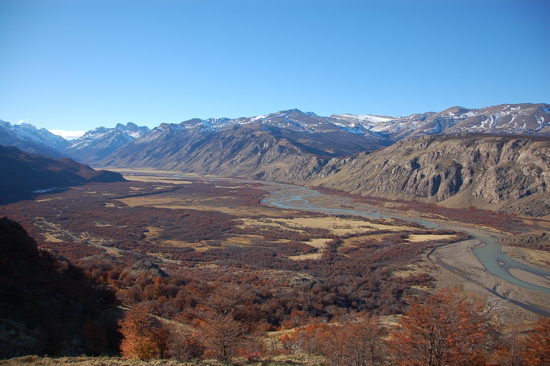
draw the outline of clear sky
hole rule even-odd
[[[162,123],[177,123],[191,118],[250,117],[295,108],[325,116],[345,113],[401,116],[419,112],[440,111],[455,105],[477,108],[506,103],[550,103],[550,0],[166,0],[0,0],[0,119],[14,123],[24,121],[46,129],[83,130],[129,122],[154,127]]]

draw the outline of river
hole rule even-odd
[[[488,230],[474,229],[464,226],[454,226],[452,227],[468,233],[472,237],[477,239],[483,244],[476,247],[473,251],[476,256],[489,273],[515,285],[532,290],[550,294],[550,288],[539,286],[516,278],[509,272],[510,268],[516,268],[548,280],[550,279],[550,272],[538,269],[519,262],[512,259],[502,252],[500,245],[496,243],[496,238]],[[321,207],[312,202],[324,194],[314,190],[304,187],[275,183],[269,183],[274,185],[278,188],[262,201],[263,203],[285,209],[304,210],[332,214],[355,215],[370,218],[396,218],[413,222],[420,224],[428,228],[443,229],[444,227],[439,224],[424,220],[417,220],[406,217],[385,214],[380,210],[375,208],[371,211],[358,210],[349,208]]]
[[[501,251],[501,246],[496,243],[496,237],[494,233],[488,230],[480,228],[474,228],[456,223],[446,226],[427,220],[421,220],[387,213],[383,209],[372,206],[357,205],[350,200],[344,209],[341,202],[335,202],[342,197],[326,195],[313,189],[303,187],[290,184],[241,179],[188,176],[180,173],[172,174],[154,174],[150,175],[165,175],[178,179],[199,179],[215,181],[235,180],[241,182],[261,183],[269,191],[269,195],[263,198],[262,203],[284,209],[309,211],[337,215],[354,215],[369,218],[394,218],[420,224],[427,228],[440,229],[446,228],[466,232],[473,238],[477,239],[480,243],[472,251],[487,271],[494,276],[517,286],[530,290],[550,294],[550,288],[540,286],[521,280],[510,273],[511,268],[522,270],[547,282],[550,280],[550,272],[538,269],[513,260]],[[461,275],[465,280],[477,283],[493,294],[535,313],[546,316],[550,316],[548,311],[539,307],[523,302],[512,299],[500,293],[494,288],[489,288],[467,277]],[[453,271],[451,267],[443,266],[447,269]],[[356,208],[362,206],[361,210]]]

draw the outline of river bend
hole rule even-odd
[[[479,234],[480,229],[473,230],[465,226],[459,226],[459,230],[466,232],[484,244],[474,248],[473,252],[488,272],[495,276],[518,286],[532,290],[550,294],[550,288],[539,286],[519,279],[515,277],[509,272],[510,268],[516,268],[548,280],[550,280],[550,272],[538,269],[519,262],[512,259],[502,252],[500,245],[496,243],[496,238],[487,231],[482,235]],[[375,212],[343,208],[329,208],[316,205],[312,203],[312,199],[324,194],[314,190],[303,187],[284,184],[274,183],[278,189],[263,200],[263,203],[285,209],[303,210],[312,211],[330,214],[338,214],[355,215],[370,218],[395,218],[417,223],[429,228],[445,228],[440,225],[426,220],[417,220],[406,217],[402,217]]]

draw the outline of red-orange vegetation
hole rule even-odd
[[[169,340],[169,356],[183,362],[189,361],[193,359],[199,359],[205,351],[202,336],[196,332],[190,332],[184,333],[178,332],[180,333],[173,333]]]
[[[124,319],[120,322],[121,332],[124,337],[120,346],[123,356],[129,359],[135,358],[145,360],[156,358],[162,358],[167,350],[168,333],[160,321],[148,313],[148,307],[143,304],[138,304],[126,313]]]
[[[210,313],[207,317],[202,327],[203,338],[207,349],[206,353],[225,363],[230,363],[232,359],[236,356],[238,351],[245,343],[247,336],[246,328],[242,322],[235,320],[231,314],[224,315],[215,313]]]
[[[550,365],[550,318],[541,317],[532,330],[523,341],[523,345],[521,354],[522,358],[526,365],[533,366],[537,366]]]
[[[407,366],[419,365],[426,366],[461,365],[486,365],[489,355],[488,350],[491,346],[493,330],[490,315],[481,304],[476,304],[455,296],[448,290],[443,290],[433,295],[429,296],[422,301],[413,304],[401,319],[397,328],[392,331],[389,343],[393,356],[400,365]]]

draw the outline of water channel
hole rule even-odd
[[[322,193],[312,189],[291,184],[239,179],[240,182],[259,183],[269,187],[270,194],[262,200],[262,203],[284,209],[311,211],[316,212],[335,215],[354,215],[369,218],[394,218],[417,223],[427,228],[441,229],[445,227],[430,221],[415,219],[408,217],[385,213],[380,209],[372,206],[365,210],[346,208],[326,207],[312,202],[321,197],[329,197]],[[453,224],[452,228],[467,233],[481,243],[472,250],[474,254],[489,273],[503,280],[523,288],[550,294],[550,288],[539,286],[519,279],[513,276],[509,270],[515,268],[529,273],[547,281],[550,280],[550,272],[538,269],[519,262],[512,259],[502,252],[501,245],[496,243],[496,239],[490,231],[486,230]],[[497,292],[495,288],[484,288],[499,297],[535,313],[546,316],[550,316],[548,311],[533,305],[511,299]],[[170,174],[171,178],[188,179],[184,174]],[[207,178],[207,180],[217,181],[222,180],[232,180],[227,178]],[[477,282],[465,276],[468,281]],[[454,270],[442,264],[446,268],[454,272]]]
[[[496,243],[496,238],[487,233],[486,235],[480,235],[478,229],[474,231],[470,228],[464,226],[459,228],[460,230],[468,233],[472,237],[478,240],[484,244],[475,247],[473,251],[476,256],[489,273],[511,283],[524,288],[545,293],[550,294],[550,288],[535,285],[517,278],[512,275],[509,271],[510,268],[516,268],[540,277],[550,280],[550,272],[531,267],[512,259],[502,252],[500,245]],[[417,220],[405,217],[391,216],[375,212],[370,212],[352,209],[338,208],[328,208],[315,205],[312,203],[312,199],[323,194],[319,192],[308,188],[283,184],[275,184],[282,189],[276,191],[268,197],[264,198],[263,203],[285,209],[304,210],[333,214],[355,215],[370,218],[396,218],[420,224],[428,228],[444,228],[441,226],[429,221],[421,220]]]

